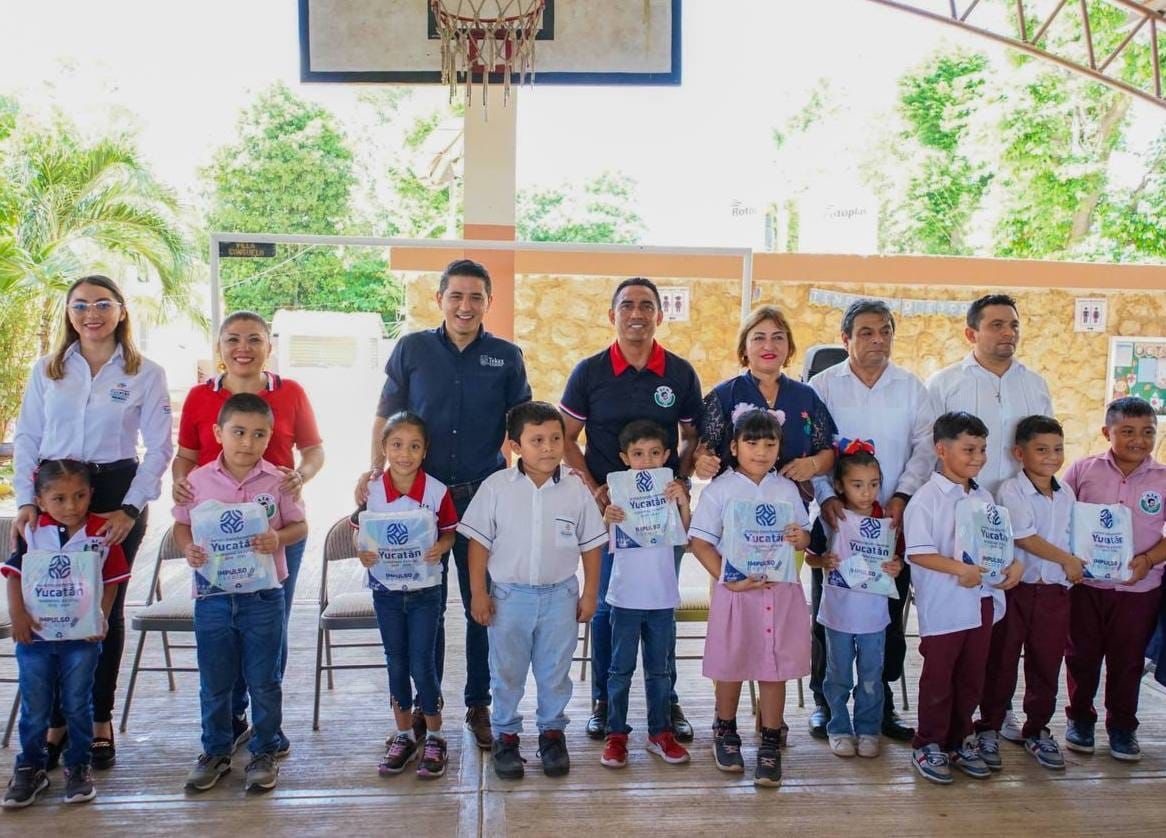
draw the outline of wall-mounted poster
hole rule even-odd
[[[1166,414],[1166,337],[1111,337],[1108,364],[1107,401],[1127,396],[1136,396],[1149,402],[1161,420]]]

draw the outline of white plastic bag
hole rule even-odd
[[[422,589],[441,584],[441,563],[426,563],[422,557],[437,541],[436,517],[430,509],[418,508],[410,511],[380,513],[364,511],[359,514],[358,543],[361,549],[378,552],[379,560],[367,573],[367,587],[375,591],[402,591]]]
[[[42,627],[34,633],[41,639],[51,641],[84,639],[102,634],[103,615],[100,609],[103,589],[102,574],[104,551],[90,550],[57,551],[33,550],[23,556],[21,570],[21,588],[26,610]]]
[[[1131,562],[1134,555],[1131,510],[1122,504],[1108,505],[1076,502],[1073,509],[1071,546],[1073,554],[1085,562],[1084,574],[1086,578],[1117,582],[1125,582],[1132,578]]]
[[[625,514],[625,521],[611,526],[610,540],[616,550],[642,547],[683,545],[688,542],[676,502],[664,498],[664,489],[673,479],[672,469],[659,468],[650,470],[610,472],[607,479],[612,504],[621,508]]]
[[[727,582],[750,578],[773,582],[796,582],[798,578],[794,548],[785,538],[783,529],[791,523],[795,523],[794,510],[790,504],[782,502],[773,503],[734,499],[725,506],[720,546],[723,559],[721,581]]]
[[[1009,513],[1005,507],[966,497],[956,505],[955,558],[967,564],[977,565],[986,570],[981,580],[988,584],[997,584],[1003,580],[1005,572],[1014,560],[1014,546]]]
[[[208,559],[202,567],[195,569],[193,576],[194,595],[198,598],[227,593],[250,593],[280,586],[272,555],[256,551],[252,545],[253,538],[269,530],[269,519],[266,511],[260,504],[253,502],[231,504],[209,499],[193,508],[190,514],[194,542],[207,551]]]
[[[890,520],[849,514],[839,520],[835,535],[833,551],[839,558],[839,566],[828,573],[826,581],[829,585],[854,591],[874,594],[899,600],[895,579],[882,571],[882,563],[894,560],[897,533]]]

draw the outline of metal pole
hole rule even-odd
[[[219,242],[219,235],[212,233],[210,238],[209,269],[209,282],[211,317],[210,350],[213,357],[217,341],[216,337],[222,320],[222,303],[220,297],[219,256],[218,248]]]

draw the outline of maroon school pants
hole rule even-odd
[[[1099,718],[1093,703],[1099,685],[1102,660],[1106,667],[1105,705],[1107,730],[1134,731],[1138,728],[1137,713],[1145,650],[1157,622],[1162,587],[1137,593],[1119,589],[1102,589],[1079,584],[1070,591],[1070,627],[1066,657],[1068,694],[1067,717],[1073,721],[1093,723]]]
[[[975,727],[977,731],[1000,730],[1017,685],[1019,661],[1023,647],[1025,682],[1023,706],[1026,718],[1022,733],[1026,737],[1037,736],[1049,723],[1055,711],[1061,666],[1068,637],[1070,605],[1070,589],[1058,584],[1022,583],[1005,593],[1007,606],[1005,617],[993,627],[981,707],[981,716]]]
[[[972,713],[980,702],[992,634],[993,616],[993,599],[985,596],[981,601],[981,627],[939,635],[922,637],[919,648],[924,660],[919,686],[917,730],[912,747],[919,748],[929,744],[938,744],[946,751],[954,751],[973,730]]]

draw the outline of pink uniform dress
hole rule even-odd
[[[733,593],[718,581],[713,586],[702,670],[705,676],[714,680],[736,682],[748,680],[779,682],[806,676],[810,673],[811,622],[803,588],[799,583],[777,583],[768,588]],[[759,485],[738,471],[726,471],[703,489],[692,520],[689,535],[720,547],[725,509],[731,499],[789,503],[800,527],[807,528],[809,523],[798,489],[792,481],[771,471]]]

